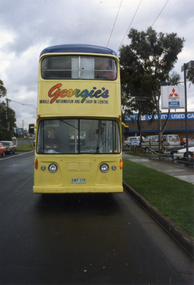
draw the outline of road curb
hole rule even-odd
[[[152,204],[134,189],[129,185],[125,182],[123,180],[123,186],[124,188],[140,206],[142,206],[154,220],[162,226],[165,230],[182,248],[194,259],[194,238],[192,237],[179,226],[156,207]]]

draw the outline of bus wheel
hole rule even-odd
[[[3,152],[2,154],[3,158],[5,156],[5,152]]]

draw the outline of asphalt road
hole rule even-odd
[[[193,262],[151,218],[125,193],[115,194],[80,194],[48,195],[44,196],[32,194],[33,182],[33,171],[34,153],[18,153],[0,158],[0,284],[193,284],[192,275]]]

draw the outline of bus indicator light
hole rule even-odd
[[[120,169],[124,168],[123,167],[123,161],[124,160],[120,159]]]
[[[38,159],[35,159],[35,164],[34,162],[35,168],[36,169],[38,169]]]

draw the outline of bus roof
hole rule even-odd
[[[62,53],[66,52],[79,53],[91,53],[104,54],[108,54],[116,56],[118,55],[111,49],[104,47],[92,45],[80,44],[68,44],[66,45],[61,45],[51,46],[46,48],[41,52],[40,56],[47,53]]]

